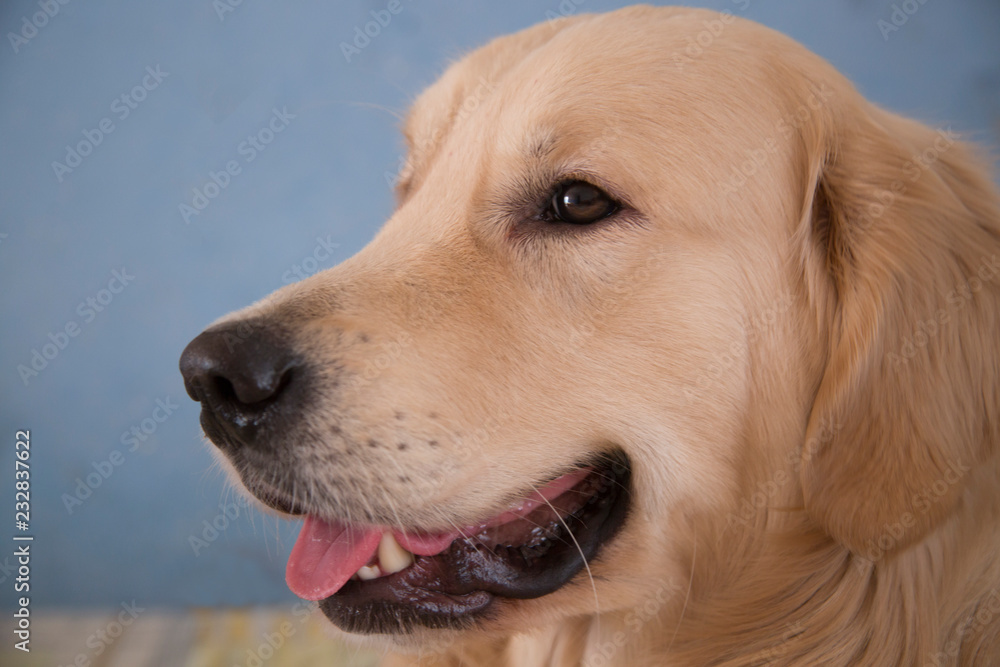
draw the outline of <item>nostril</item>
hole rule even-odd
[[[214,376],[208,380],[213,386],[212,392],[220,399],[224,401],[241,402],[246,402],[239,399],[232,383],[224,377],[220,376]]]
[[[278,398],[284,388],[289,384],[292,374],[292,369],[288,367],[280,368],[261,367],[255,368],[249,367],[230,375],[217,374],[210,378],[215,395],[222,400],[240,404],[249,407],[260,407]]]

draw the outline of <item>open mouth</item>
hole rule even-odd
[[[304,599],[320,601],[320,608],[333,623],[346,631],[360,633],[407,633],[418,627],[463,629],[488,614],[497,598],[522,599],[541,597],[564,586],[596,556],[601,546],[613,537],[626,520],[631,472],[626,457],[620,455],[608,456],[555,479],[484,522],[455,531],[430,534],[372,526],[355,526],[308,515],[287,563],[286,580],[291,590]]]

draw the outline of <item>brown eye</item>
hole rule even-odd
[[[599,188],[584,181],[574,180],[560,184],[556,189],[551,202],[550,214],[553,219],[573,224],[584,225],[593,223],[608,217],[618,209],[618,205],[609,195]]]

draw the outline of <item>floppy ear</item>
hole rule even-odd
[[[838,541],[857,554],[873,560],[920,539],[954,509],[966,485],[967,472],[995,453],[998,444],[1000,354],[1000,208],[987,166],[947,130],[937,131],[888,113],[859,100],[848,110],[830,113],[815,136],[811,191],[807,196],[810,254],[829,275],[834,305],[829,311],[830,353],[809,421],[801,471],[806,512]]]

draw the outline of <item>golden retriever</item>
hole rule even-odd
[[[752,22],[704,10],[640,7],[554,20],[490,43],[455,64],[415,102],[404,127],[410,153],[398,184],[398,207],[375,239],[356,256],[220,320],[191,342],[180,361],[187,389],[202,405],[203,428],[247,489],[271,508],[306,519],[288,564],[287,581],[347,635],[387,650],[386,664],[507,666],[1000,665],[1000,208],[987,161],[953,134],[894,115],[869,103],[831,66],[792,40]]]

